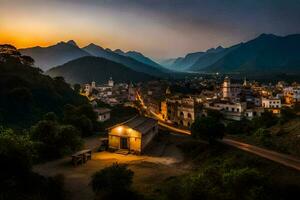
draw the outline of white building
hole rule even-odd
[[[262,101],[262,107],[265,108],[281,108],[281,100],[277,98],[262,98],[261,103]]]
[[[247,108],[247,103],[245,102],[239,102],[235,103],[231,102],[215,102],[217,103],[210,104],[206,103],[205,105],[204,103],[204,109],[209,109],[216,110],[222,113],[225,119],[233,120],[237,120],[238,121],[242,119],[243,118]]]
[[[115,86],[114,85],[114,82],[111,76],[108,82],[108,86],[111,87]]]
[[[95,89],[96,87],[96,82],[94,80],[91,84],[92,89]]]
[[[98,115],[98,119],[96,119],[100,122],[104,122],[110,119],[110,114],[111,110],[107,108],[98,108],[94,110],[97,114]]]

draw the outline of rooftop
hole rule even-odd
[[[123,125],[127,126],[144,134],[156,124],[158,122],[154,119],[150,118],[141,116],[138,116],[130,120],[123,124]]]
[[[97,108],[93,110],[99,114],[103,114],[107,113],[111,111],[111,109],[105,108]]]

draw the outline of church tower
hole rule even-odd
[[[230,84],[230,80],[228,76],[226,76],[224,80],[222,89],[223,97],[224,98],[230,98],[230,86],[231,88]]]
[[[114,85],[114,82],[111,76],[108,82],[108,86],[111,87],[115,86]]]

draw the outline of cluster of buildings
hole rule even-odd
[[[99,100],[103,102],[112,106],[125,103],[125,102],[130,101],[134,101],[135,99],[135,90],[132,84],[122,83],[115,84],[112,78],[110,78],[107,83],[108,84],[101,84],[97,85],[94,81],[90,84],[89,83],[84,85],[81,93],[86,96],[91,100]]]
[[[290,107],[300,102],[300,87],[296,84],[290,85],[280,82],[276,85],[265,85],[254,82],[249,82],[245,79],[242,83],[234,83],[226,76],[222,83],[216,85],[210,90],[202,90],[201,92],[194,94],[184,94],[176,93],[172,94],[172,92],[167,84],[157,84],[153,87],[149,87],[140,91],[141,95],[148,110],[160,117],[160,119],[178,126],[189,128],[196,118],[199,117],[206,116],[209,111],[212,110],[219,112],[228,120],[240,120],[244,118],[251,120],[255,117],[260,116],[263,112],[268,111],[280,116],[281,107]],[[209,83],[206,79],[204,84]]]

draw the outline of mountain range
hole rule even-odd
[[[167,76],[167,73],[171,71],[169,70],[168,70],[155,63],[148,58],[139,53],[128,53],[130,52],[124,53],[123,51],[119,50],[113,51],[109,49],[105,49],[100,46],[93,44],[91,44],[87,46],[82,48],[83,50],[87,52],[91,55],[93,56],[100,57],[119,63],[135,71],[140,72],[146,73],[150,75],[155,76],[162,77]],[[139,61],[143,59],[143,62]],[[149,62],[153,64],[149,64],[149,63]],[[138,57],[140,58],[135,58]]]
[[[81,48],[77,45],[75,41],[71,40],[67,42],[60,42],[54,45],[47,47],[35,47],[23,49],[20,49],[20,52],[25,55],[32,57],[35,61],[35,65],[45,71],[49,70],[50,68],[58,66],[66,63],[75,59],[87,56],[93,56],[105,58],[122,64],[136,71],[141,72],[147,73],[151,75],[160,76],[164,76],[164,73],[171,72],[158,64],[140,53],[135,51],[130,51],[126,52],[126,53],[119,49],[113,51],[109,49],[105,49],[100,46],[96,45],[92,43],[85,47]]]
[[[87,52],[79,48],[76,43],[72,40],[71,40],[67,42],[60,42],[54,45],[46,47],[41,47],[39,46],[30,48],[20,49],[18,50],[24,55],[26,55],[32,57],[35,61],[35,65],[45,71],[55,66],[60,65],[69,61],[77,58],[86,56],[90,56],[91,55]]]
[[[164,62],[159,62],[164,66],[175,70],[182,71],[205,72],[217,72],[230,73],[234,72],[247,73],[254,72],[259,73],[266,72],[271,73],[279,72],[283,73],[288,72],[300,72],[300,53],[299,49],[300,45],[300,34],[296,34],[285,36],[278,36],[271,34],[262,34],[254,39],[243,43],[237,44],[227,48],[219,47],[207,50],[206,52],[201,52],[189,53],[184,57],[180,57],[174,60],[168,60]]]
[[[125,71],[131,70],[137,72],[149,75],[149,77],[168,77],[176,71],[183,72],[206,72],[237,73],[300,73],[300,34],[296,34],[284,36],[278,36],[271,34],[261,34],[261,35],[249,41],[224,48],[220,46],[215,48],[208,49],[207,51],[201,51],[190,53],[185,56],[174,59],[168,59],[158,63],[138,52],[134,51],[125,52],[119,49],[115,50],[105,49],[98,45],[92,43],[81,49],[73,40],[66,42],[61,42],[55,45],[47,47],[36,47],[20,50],[22,54],[33,57],[36,62],[36,66],[41,67],[44,71],[48,70],[52,67],[60,66],[61,68],[65,64],[76,64],[76,62],[69,62],[79,58],[86,57],[100,57],[113,62],[120,64],[119,68],[126,67]],[[101,67],[105,60],[98,60],[97,64]],[[105,77],[110,77],[113,72],[107,71]],[[67,76],[65,73],[60,75]],[[89,74],[94,72],[85,72]],[[130,79],[135,77],[127,77]]]

